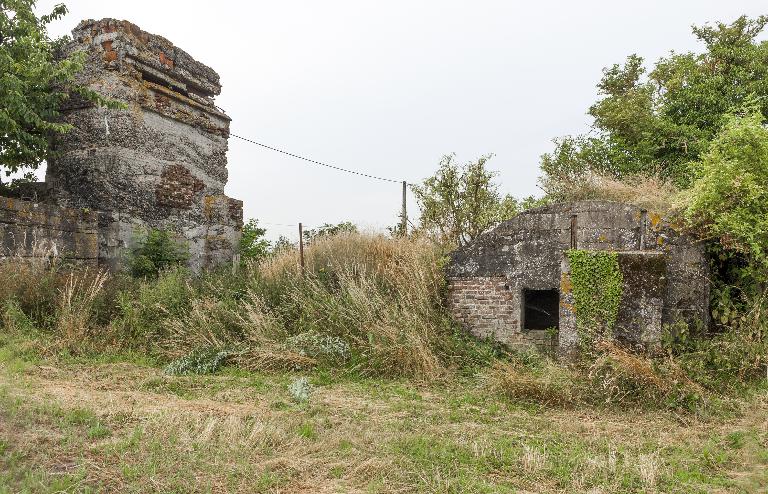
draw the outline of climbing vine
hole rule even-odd
[[[622,296],[623,276],[619,268],[617,252],[590,251],[573,249],[567,252],[568,259],[570,264],[577,328],[582,339],[591,340],[594,336],[602,334],[610,334],[616,321]]]

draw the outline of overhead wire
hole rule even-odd
[[[377,180],[393,183],[401,183],[405,181],[382,177],[363,172],[340,167],[326,163],[293,153],[244,137],[230,133],[230,136],[256,145],[269,150],[279,153],[317,165],[343,172]]]
[[[263,143],[258,141],[235,134],[230,133],[230,136],[275,152],[307,162],[311,164],[316,165],[366,178],[392,183],[404,184],[410,188],[414,185],[406,181],[399,180],[378,176],[363,172],[333,165],[316,160],[272,146]],[[292,224],[280,223],[275,223],[263,221],[257,222],[263,225],[289,227],[294,228],[300,225],[297,223]],[[309,226],[304,225],[305,229]],[[409,219],[409,222],[413,226]]]

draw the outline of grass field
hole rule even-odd
[[[295,403],[288,390],[293,373],[257,374],[229,368],[210,376],[170,377],[148,364],[125,361],[25,360],[13,342],[0,347],[0,492],[540,492],[768,492],[768,392],[763,388],[707,418],[657,411],[626,411],[589,407],[545,407],[516,403],[490,392],[482,375],[423,386],[410,381],[342,377],[320,371],[307,374],[313,386],[308,402]]]
[[[698,339],[677,338],[658,356],[634,353],[605,339],[585,341],[581,356],[569,364],[501,347],[469,336],[451,317],[445,305],[444,258],[436,246],[423,240],[351,234],[315,240],[306,253],[305,273],[301,271],[294,251],[285,251],[259,263],[198,275],[181,268],[168,269],[151,278],[74,269],[58,263],[0,264],[0,488],[0,493],[90,492],[475,493],[768,492],[768,389],[765,332],[759,324]]]

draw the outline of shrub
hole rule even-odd
[[[231,355],[231,351],[219,349],[206,349],[202,350],[196,350],[189,354],[179,358],[170,363],[165,367],[164,372],[169,375],[197,375],[214,373],[222,366]]]
[[[707,389],[713,391],[735,391],[751,383],[764,380],[768,366],[768,344],[763,333],[747,325],[731,328],[718,333],[706,336],[699,335],[687,336],[688,327],[681,330],[682,334],[666,343],[666,348],[670,357],[690,379]]]
[[[0,263],[0,278],[4,281],[0,286],[0,298],[4,301],[14,301],[18,309],[26,315],[35,327],[42,329],[49,329],[56,324],[55,318],[58,302],[58,293],[64,288],[71,270],[56,263],[30,263],[20,260]]]
[[[289,393],[294,401],[299,403],[303,403],[308,401],[312,392],[312,386],[306,377],[298,377],[292,381],[288,388]]]
[[[19,304],[15,299],[6,299],[2,311],[2,317],[3,327],[8,333],[30,335],[34,334],[38,331],[34,323],[22,309]]]
[[[270,242],[264,238],[266,233],[266,229],[258,226],[258,219],[251,219],[243,225],[241,235],[239,246],[239,251],[241,262],[246,262],[251,261],[256,262],[268,256],[270,252]]]
[[[187,246],[177,242],[168,230],[151,229],[141,238],[129,257],[128,264],[129,270],[134,277],[141,278],[154,278],[163,270],[186,263],[189,259],[189,252]]]

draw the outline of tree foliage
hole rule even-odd
[[[419,229],[442,243],[461,246],[500,222],[513,216],[519,212],[520,205],[516,199],[508,195],[503,196],[498,192],[499,185],[494,181],[496,173],[487,169],[486,164],[493,155],[486,155],[462,165],[458,164],[455,159],[455,153],[444,156],[435,175],[426,179],[423,183],[412,187],[421,211]]]
[[[0,0],[0,165],[8,176],[15,171],[36,169],[50,154],[49,142],[52,134],[68,132],[70,125],[59,121],[59,107],[73,92],[95,103],[112,107],[122,107],[120,103],[104,99],[97,94],[75,83],[75,74],[83,68],[84,53],[75,53],[67,57],[57,57],[57,50],[66,39],[50,40],[46,26],[68,13],[64,4],[57,5],[50,14],[38,17],[34,12],[35,0]]]
[[[692,187],[683,194],[681,204],[686,219],[691,226],[698,229],[702,236],[713,241],[709,246],[714,282],[712,288],[712,315],[716,324],[741,330],[759,339],[764,337],[768,323],[768,132],[760,109],[750,114],[730,116],[700,161],[692,164],[694,178]]]
[[[731,116],[700,161],[692,164],[696,177],[691,188],[685,195],[686,207],[685,214],[691,223],[702,228],[708,236],[717,237],[723,246],[745,254],[754,263],[761,266],[768,274],[768,130],[760,113],[746,116]]]
[[[354,223],[347,221],[346,221],[335,224],[326,223],[319,227],[314,229],[307,229],[303,231],[303,236],[305,245],[309,245],[314,241],[319,238],[332,236],[344,233],[358,233],[358,228]]]
[[[588,135],[568,136],[555,140],[555,150],[542,157],[541,166],[544,176],[542,183],[546,191],[556,196],[569,184],[591,174],[605,175],[620,179],[632,175],[652,175],[671,180],[679,187],[688,188],[694,176],[690,164],[704,154],[730,114],[758,104],[759,112],[768,117],[768,42],[759,42],[755,39],[768,22],[766,15],[751,20],[744,15],[732,23],[693,27],[693,34],[706,46],[703,53],[673,53],[657,61],[649,72],[645,68],[644,59],[636,55],[629,56],[623,65],[617,64],[605,69],[598,85],[600,99],[589,108],[589,115],[593,117],[593,131]]]

